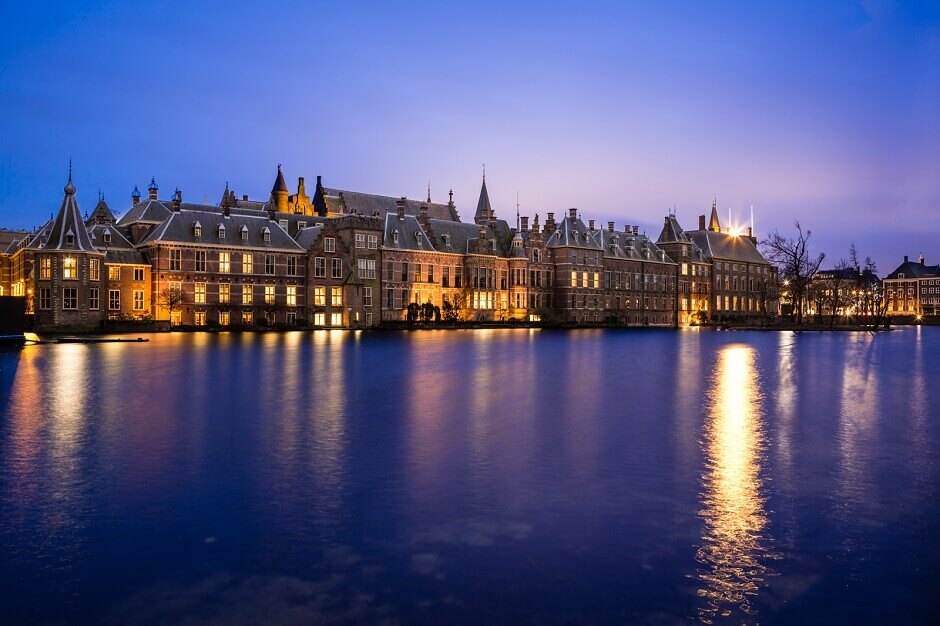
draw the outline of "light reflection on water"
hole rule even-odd
[[[717,366],[708,396],[708,414],[704,430],[705,465],[701,513],[705,526],[701,544],[696,555],[701,567],[697,573],[701,584],[698,593],[707,602],[698,611],[699,619],[709,624],[717,617],[732,617],[739,611],[746,622],[747,616],[756,616],[751,602],[769,573],[767,562],[771,557],[765,532],[768,522],[765,506],[766,499],[760,469],[766,453],[762,421],[762,403],[754,349],[748,345],[732,345],[724,347],[719,353]]]

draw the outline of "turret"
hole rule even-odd
[[[288,213],[288,205],[289,193],[287,185],[281,169],[281,165],[278,163],[276,178],[271,192],[271,196],[270,200],[274,210],[279,213]]]

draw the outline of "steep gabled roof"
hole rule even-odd
[[[96,248],[105,254],[104,263],[111,263],[134,264],[141,265],[148,263],[144,257],[123,234],[119,228],[112,224],[94,224],[89,229],[90,235]]]
[[[148,199],[137,203],[124,215],[116,222],[120,226],[125,226],[135,223],[140,223],[157,224],[161,223],[170,216],[171,212],[164,202]]]
[[[555,231],[547,241],[547,247],[561,247],[568,246],[582,248],[597,249],[601,249],[601,244],[598,240],[596,232],[591,232],[580,217],[572,218],[568,215],[558,225]]]
[[[940,277],[940,265],[929,266],[918,262],[905,261],[886,277],[886,279],[897,279],[902,272],[906,278],[921,278]]]
[[[75,196],[76,190],[72,182],[70,173],[68,182],[64,189],[65,194],[62,204],[54,222],[44,249],[51,250],[69,250],[94,252],[95,250],[84,222]]]
[[[99,200],[92,213],[86,221],[87,225],[106,223],[115,223],[116,219],[102,196]]]
[[[377,212],[381,215],[397,212],[397,204],[398,198],[324,187],[318,187],[318,193],[322,192],[322,201],[329,213],[356,213],[366,216],[370,216]],[[427,206],[429,218],[455,221],[459,220],[455,207],[448,204],[430,203],[405,198],[405,213],[409,215],[418,216],[421,206]]]
[[[406,214],[401,220],[395,213],[386,213],[384,226],[383,247],[393,249],[435,251],[433,246],[416,217]],[[395,235],[397,231],[397,242]]]
[[[687,233],[694,243],[700,247],[709,258],[719,258],[725,260],[765,264],[770,264],[760,253],[752,240],[746,236],[738,236],[719,232],[695,230]]]
[[[181,210],[172,212],[169,218],[148,233],[140,243],[142,245],[159,241],[209,245],[243,246],[260,249],[275,249],[293,252],[304,249],[276,222],[260,216],[231,215],[227,217],[217,210],[191,210],[182,205]],[[241,226],[247,227],[247,241],[241,238]],[[225,238],[219,237],[219,228],[223,224],[225,228]],[[201,233],[197,238],[194,227],[198,221]],[[270,241],[264,241],[264,229],[270,233]],[[187,205],[197,207],[201,205]]]
[[[476,222],[493,219],[494,215],[489,198],[484,175],[474,218]]]

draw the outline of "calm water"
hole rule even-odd
[[[527,624],[921,622],[938,607],[940,439],[940,329],[906,329],[881,335],[640,331],[469,331],[465,332],[161,335],[144,345],[36,346],[0,354],[0,623],[228,624],[279,623]]]

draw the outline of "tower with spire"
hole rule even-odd
[[[101,280],[103,253],[95,249],[76,199],[76,188],[72,180],[72,170],[70,161],[68,181],[64,188],[64,198],[50,230],[48,241],[35,255],[36,278],[34,300],[35,326],[38,330],[54,328],[58,330],[93,330],[98,328],[101,320]]]
[[[474,218],[474,222],[479,225],[493,221],[495,217],[488,194],[485,177],[485,167],[484,165],[482,185]]]
[[[275,211],[279,213],[288,213],[289,195],[289,191],[281,168],[281,164],[278,164],[276,178],[271,192],[270,201]]]
[[[721,228],[718,215],[717,204],[717,197],[714,197],[713,200],[708,228],[708,230],[715,232],[721,232]]]

